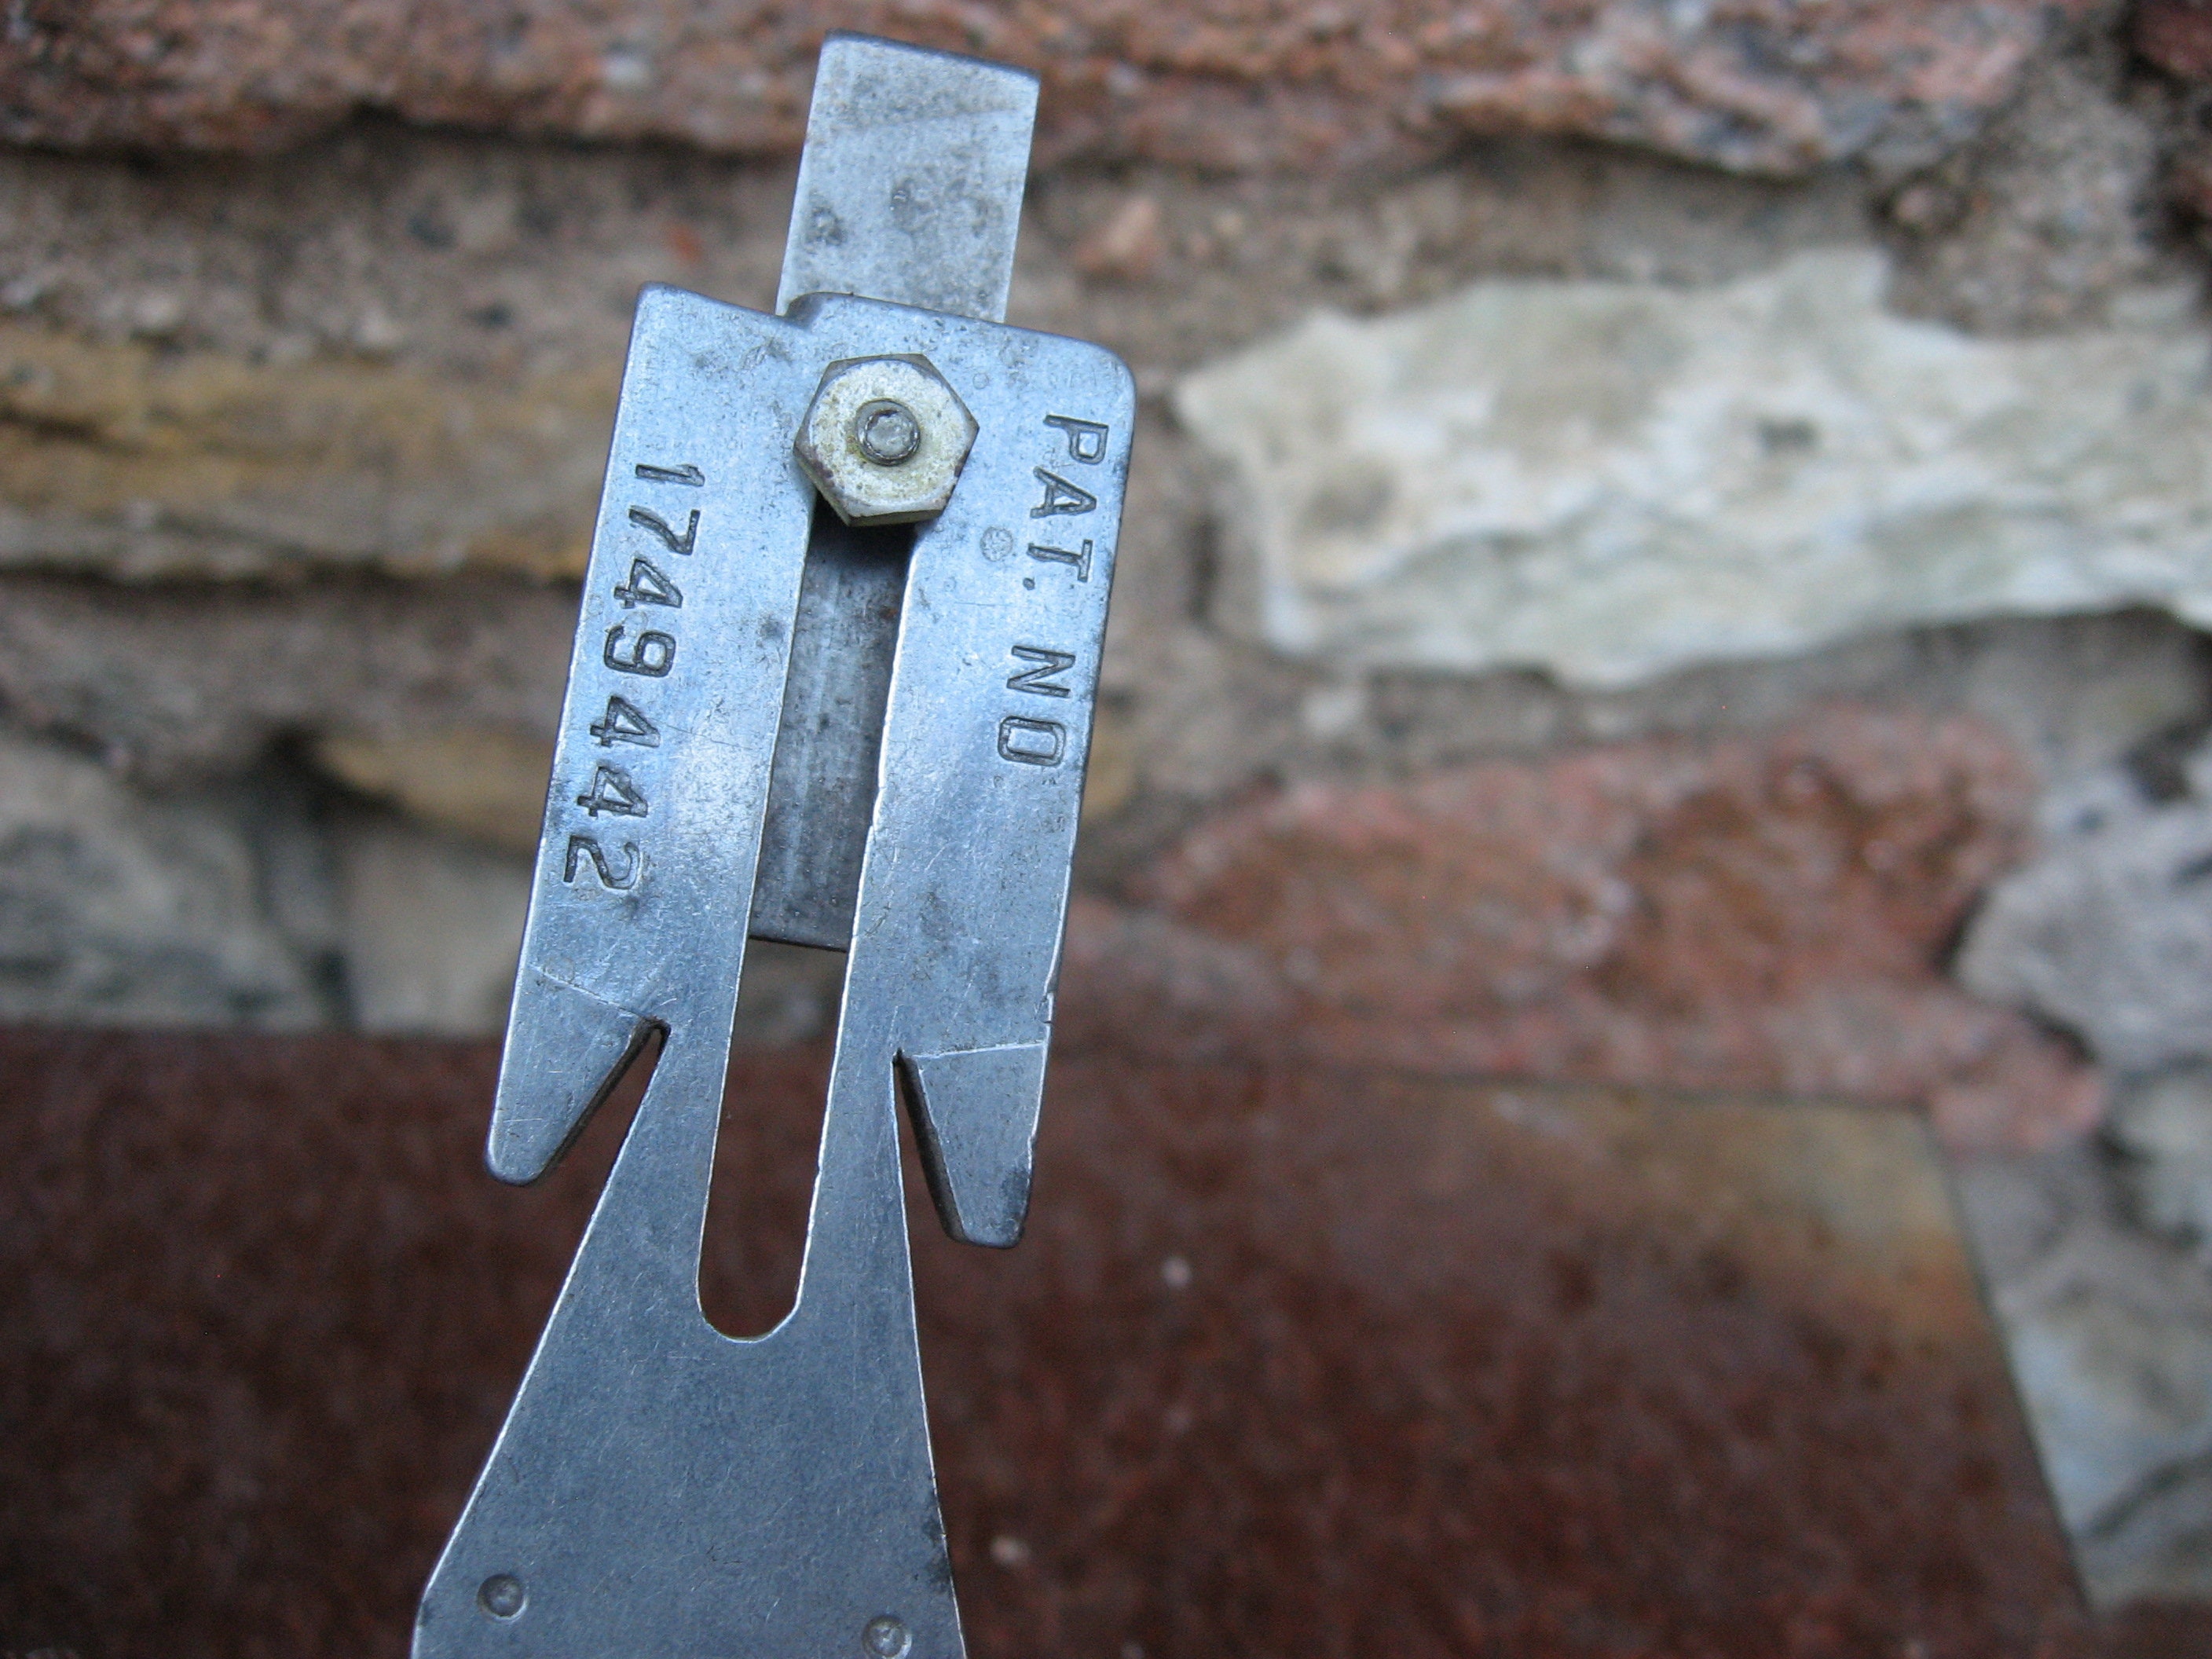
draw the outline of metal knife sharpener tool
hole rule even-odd
[[[963,1650],[927,1438],[902,1185],[897,1111],[908,1110],[940,1220],[956,1239],[1010,1247],[1022,1231],[1133,410],[1128,373],[1102,348],[1004,325],[1037,85],[1021,71],[860,37],[832,36],[821,54],[775,316],[656,286],[638,306],[589,566],[489,1145],[492,1171],[517,1183],[544,1175],[656,1032],[660,1054],[509,1415],[421,1600],[416,1659],[956,1659]],[[763,1338],[726,1338],[702,1314],[697,1267],[742,960],[749,935],[845,950],[843,998],[799,1293],[789,1316]]]

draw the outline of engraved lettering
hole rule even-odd
[[[1093,543],[1088,539],[1082,541],[1080,553],[1064,549],[1034,544],[1028,545],[1030,557],[1043,562],[1060,562],[1074,568],[1078,581],[1087,583],[1092,558]]]
[[[1033,766],[1049,767],[1059,765],[1066,749],[1066,729],[1057,722],[1010,715],[1002,720],[998,729],[997,752],[1002,759]]]
[[[677,483],[692,487],[703,487],[705,481],[703,471],[696,465],[687,464],[671,468],[641,463],[635,467],[635,475],[640,480]]]
[[[690,510],[687,526],[680,536],[668,522],[649,508],[632,505],[628,510],[628,518],[630,522],[653,532],[675,554],[688,556],[693,552],[700,520],[700,510]]]
[[[587,859],[600,885],[612,891],[627,891],[634,889],[642,872],[643,855],[634,843],[623,842],[621,849],[626,856],[626,867],[618,878],[614,872],[605,853],[594,837],[575,833],[568,839],[562,880],[572,884],[575,881],[580,861]]]
[[[668,576],[649,560],[639,556],[634,558],[627,582],[614,588],[613,594],[628,608],[641,605],[663,605],[679,609],[684,603],[682,594]]]
[[[1018,645],[1012,647],[1012,654],[1018,660],[1038,665],[1016,672],[1006,682],[1007,689],[1049,697],[1066,698],[1072,696],[1073,688],[1054,680],[1053,677],[1071,669],[1076,662],[1074,654],[1046,648]]]
[[[1046,426],[1060,429],[1065,434],[1068,453],[1074,460],[1086,465],[1097,465],[1103,460],[1110,428],[1103,424],[1066,416],[1048,416],[1043,420]]]
[[[1097,497],[1056,474],[1040,467],[1032,470],[1045,487],[1044,499],[1029,513],[1031,518],[1089,514],[1097,506]]]
[[[610,695],[603,717],[588,729],[602,747],[619,742],[658,748],[661,739],[656,725],[640,709],[623,697]]]
[[[617,672],[652,678],[664,677],[671,671],[676,653],[676,640],[668,634],[654,631],[641,632],[632,643],[627,658],[616,654],[627,629],[619,623],[609,629],[602,652],[605,665]]]
[[[576,804],[584,807],[591,817],[597,817],[602,814],[642,818],[648,815],[648,803],[624,769],[603,761],[596,765],[589,790],[575,797]]]

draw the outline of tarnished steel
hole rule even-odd
[[[963,1649],[932,1470],[898,1167],[898,1110],[910,1112],[945,1230],[964,1243],[1011,1247],[1023,1231],[1135,400],[1129,373],[1103,348],[1002,325],[1036,88],[1019,70],[847,36],[825,47],[777,315],[657,286],[639,300],[585,588],[489,1140],[492,1173],[517,1182],[543,1177],[654,1035],[652,1079],[504,1425],[421,1599],[415,1659],[604,1659],[609,1655],[962,1659]],[[699,1246],[746,941],[756,932],[848,952],[798,1298],[775,1329],[741,1340],[714,1329],[698,1304]]]

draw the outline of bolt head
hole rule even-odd
[[[904,1659],[913,1645],[909,1628],[896,1615],[884,1614],[871,1620],[863,1631],[861,1650],[872,1659]]]
[[[524,1610],[527,1599],[526,1589],[520,1581],[512,1574],[501,1573],[487,1577],[480,1587],[477,1600],[483,1612],[502,1621],[514,1619]]]
[[[912,356],[844,360],[827,368],[793,444],[798,460],[823,496],[846,523],[857,526],[912,524],[934,516],[945,508],[977,434],[977,424],[965,405],[926,358]]]

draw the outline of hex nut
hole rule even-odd
[[[958,397],[925,357],[908,356],[843,360],[827,368],[793,443],[798,460],[825,500],[848,526],[917,523],[944,510],[978,433],[977,422]]]

